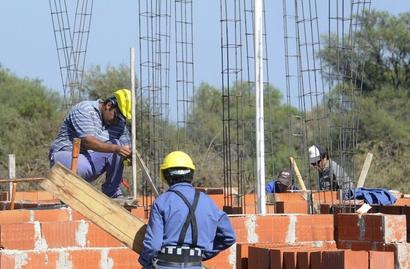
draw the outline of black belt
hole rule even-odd
[[[183,268],[197,266],[202,266],[202,263],[200,262],[183,262],[185,263],[172,262],[168,261],[158,260],[156,263],[157,265],[171,267],[179,268]]]

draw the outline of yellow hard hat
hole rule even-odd
[[[195,171],[195,167],[189,155],[184,152],[180,151],[174,151],[170,153],[163,159],[163,162],[160,166],[160,174],[161,180],[165,180],[164,179],[163,171],[168,169],[171,168],[187,168],[193,170],[191,171]]]
[[[126,89],[120,89],[114,92],[114,96],[116,99],[118,107],[121,113],[127,120],[131,120],[131,104],[132,106],[131,98],[131,94],[130,90]]]

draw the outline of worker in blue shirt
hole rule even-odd
[[[163,269],[170,268],[179,268],[202,269],[202,261],[207,260],[215,256],[221,251],[229,247],[235,243],[235,234],[227,214],[219,210],[212,200],[205,194],[195,189],[191,184],[195,168],[190,156],[181,151],[173,151],[165,157],[160,167],[160,178],[170,186],[166,192],[157,197],[152,206],[143,245],[143,249],[138,260],[144,269],[151,268]]]
[[[126,125],[126,120],[131,120],[131,92],[127,89],[116,90],[113,95],[105,100],[87,101],[83,101],[75,105],[66,116],[57,136],[50,148],[49,155],[50,165],[52,166],[58,161],[69,169],[71,165],[73,142],[74,138],[81,138],[81,148],[78,163],[77,174],[89,182],[94,181],[106,171],[106,179],[102,186],[103,193],[112,198],[122,197],[122,192],[120,186],[124,166],[122,161],[131,157],[131,151],[130,147],[131,143],[129,132]]]
[[[280,172],[277,180],[274,180],[265,185],[265,189],[266,193],[281,193],[286,192],[290,190],[294,190],[297,188],[292,183],[291,174],[290,170],[285,169]]]

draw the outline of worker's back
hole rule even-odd
[[[190,156],[181,151],[175,151],[168,154],[164,159],[160,167],[160,178],[170,186],[169,190],[157,197],[153,204],[143,244],[144,246],[139,261],[144,268],[171,268],[183,268],[198,269],[202,268],[202,261],[212,258],[222,250],[227,248],[235,243],[235,235],[228,216],[217,208],[213,201],[205,194],[194,189],[192,184],[195,167]]]

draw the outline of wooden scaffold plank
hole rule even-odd
[[[134,216],[121,206],[96,189],[90,184],[59,163],[57,163],[51,170],[47,178],[39,182],[41,187],[53,194],[55,196],[93,222],[101,228],[138,253],[142,251],[142,244],[145,232],[146,226],[143,221]]]

